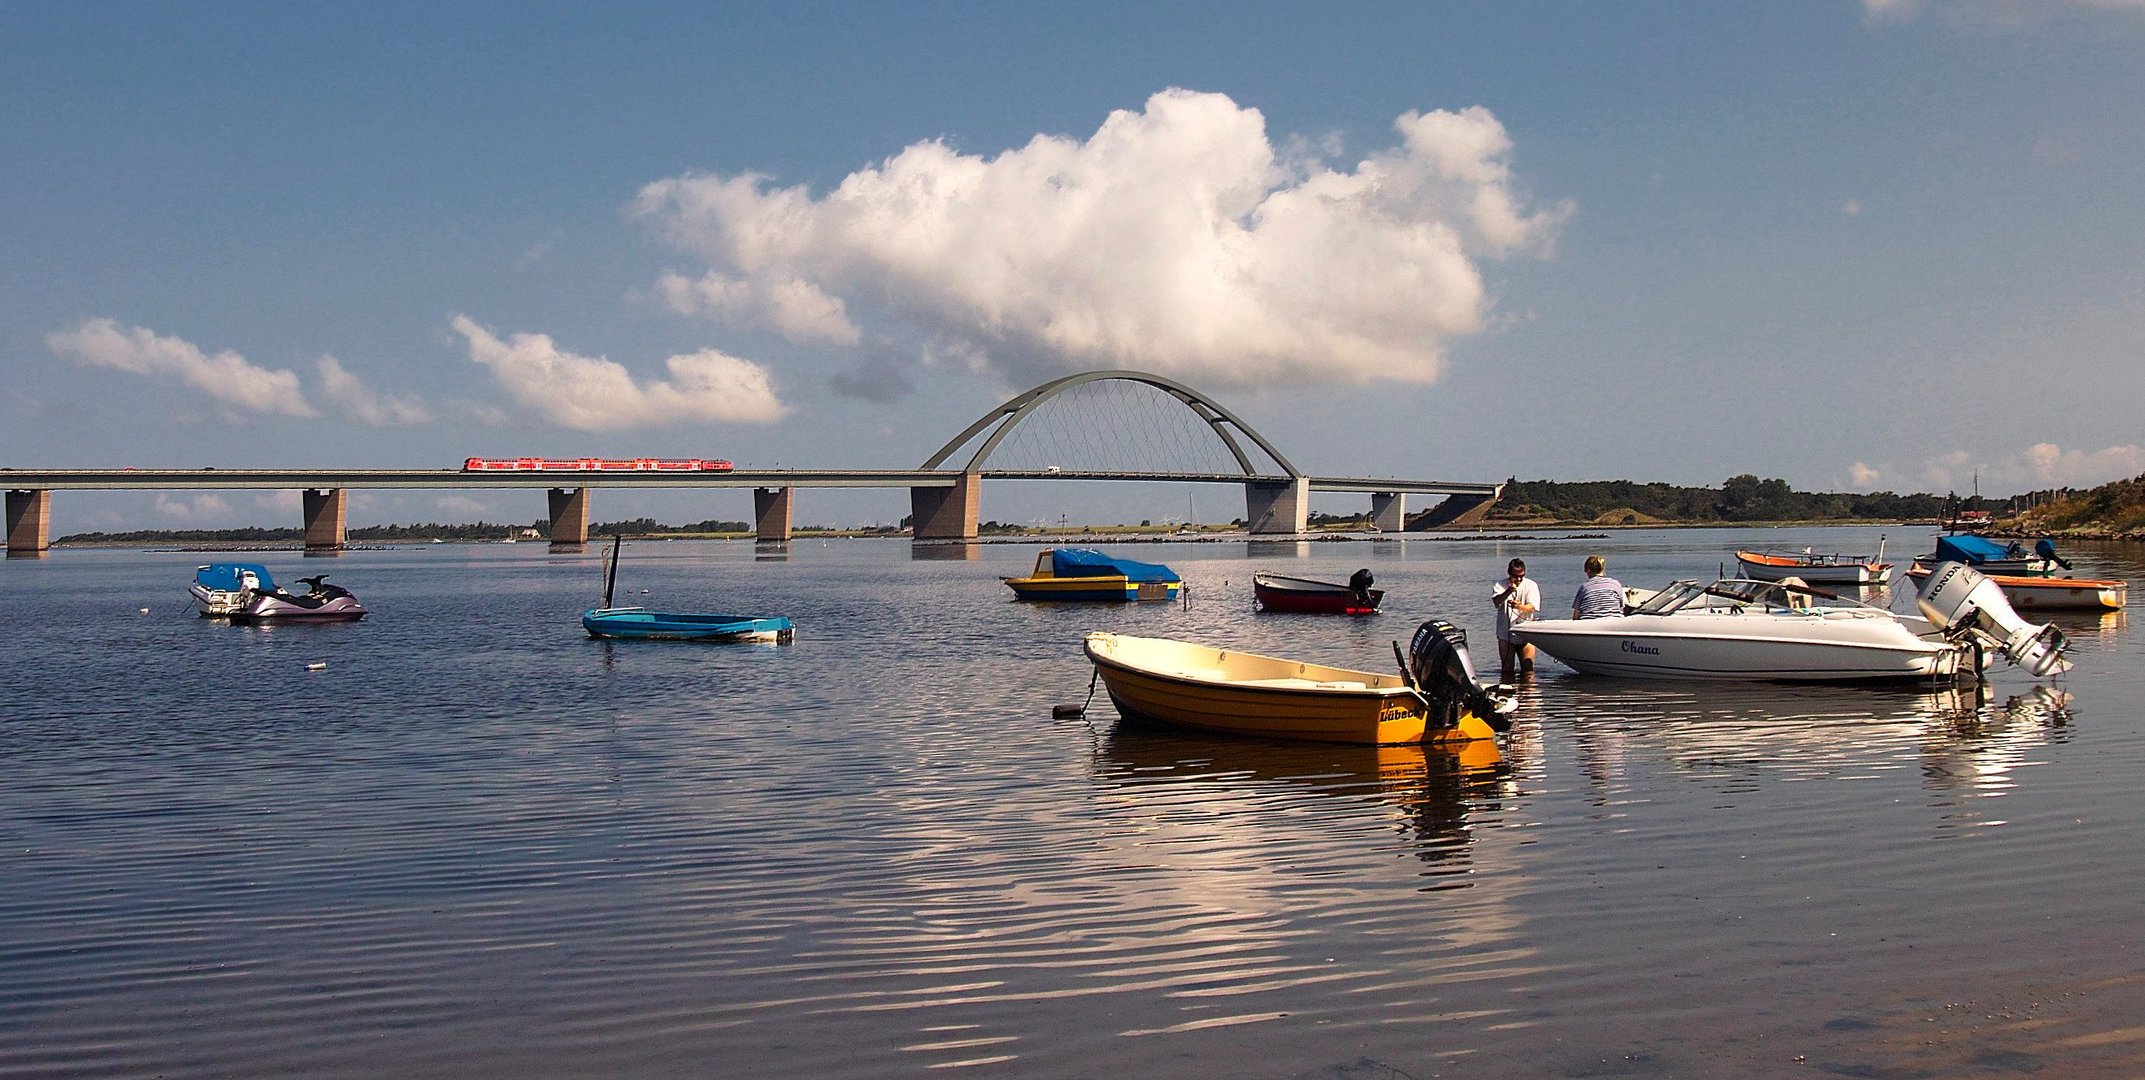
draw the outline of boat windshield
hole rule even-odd
[[[1758,607],[1769,609],[1813,610],[1823,607],[1867,607],[1861,602],[1797,582],[1773,582],[1738,579],[1724,579],[1702,586],[1693,581],[1678,581],[1665,588],[1634,610],[1634,614],[1666,615],[1687,608],[1733,607]]]
[[[1666,614],[1680,609],[1704,596],[1706,589],[1693,581],[1685,580],[1675,582],[1664,588],[1633,610],[1633,614]]]

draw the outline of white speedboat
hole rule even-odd
[[[1944,564],[1944,582],[1923,591],[1920,615],[1904,615],[1811,587],[1793,578],[1775,582],[1727,578],[1706,585],[1683,580],[1639,601],[1628,615],[1582,620],[1536,620],[1513,627],[1514,639],[1533,645],[1578,671],[1601,675],[1678,678],[1840,681],[1978,675],[1991,652],[2000,652],[2039,678],[2067,669],[2061,633],[2044,625],[2027,624],[2012,610],[1995,584],[1961,564]]]

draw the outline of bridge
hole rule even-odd
[[[6,492],[7,551],[12,556],[46,551],[53,492],[90,490],[275,489],[301,491],[307,549],[332,550],[344,546],[347,492],[352,489],[547,489],[553,544],[587,543],[592,488],[752,488],[756,536],[762,541],[787,541],[792,534],[795,491],[800,488],[908,488],[916,540],[963,540],[977,537],[983,480],[1148,482],[1242,484],[1249,532],[1256,536],[1296,535],[1306,531],[1310,497],[1315,491],[1370,494],[1372,524],[1387,532],[1403,530],[1408,495],[1444,497],[1420,528],[1477,521],[1501,493],[1502,484],[1306,475],[1261,435],[1220,404],[1180,383],[1149,373],[1117,370],[1081,373],[1042,384],[984,415],[914,470],[745,469],[726,472],[479,472],[458,470],[242,469],[0,469]],[[1131,432],[1098,439],[1092,413],[1099,409],[1132,416]],[[1112,452],[1148,465],[1163,457],[1190,464],[1180,471],[1133,467],[1108,460]],[[1180,429],[1177,441],[1145,437],[1172,426]]]

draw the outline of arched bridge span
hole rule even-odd
[[[1008,436],[1046,404],[1079,387],[1091,384],[1116,381],[1143,385],[1157,389],[1178,402],[1217,436],[1245,477],[1299,477],[1304,476],[1275,445],[1224,406],[1188,386],[1159,375],[1131,370],[1107,370],[1074,374],[1047,382],[1015,397],[978,419],[923,463],[921,469],[938,469],[988,429],[989,433],[960,471],[979,472]],[[1248,440],[1271,459],[1279,473],[1263,470],[1247,453],[1238,436]]]

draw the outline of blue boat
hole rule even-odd
[[[622,537],[614,537],[602,603],[599,607],[583,612],[582,626],[592,638],[696,641],[718,643],[790,643],[794,637],[794,626],[788,617],[665,612],[638,607],[615,607],[611,604]]]
[[[1028,576],[1001,578],[1021,600],[1131,601],[1176,599],[1181,593],[1182,579],[1167,566],[1114,557],[1092,549],[1062,548],[1040,551],[1034,571]]]
[[[252,592],[272,592],[276,586],[267,567],[254,563],[227,562],[197,566],[194,582],[189,591],[198,604],[201,616],[207,618],[227,618],[243,607]]]
[[[753,642],[788,643],[794,639],[794,626],[787,617],[757,617],[728,614],[702,614],[659,612],[636,607],[591,609],[582,615],[583,626],[591,637],[610,639],[685,640],[728,643]]]

